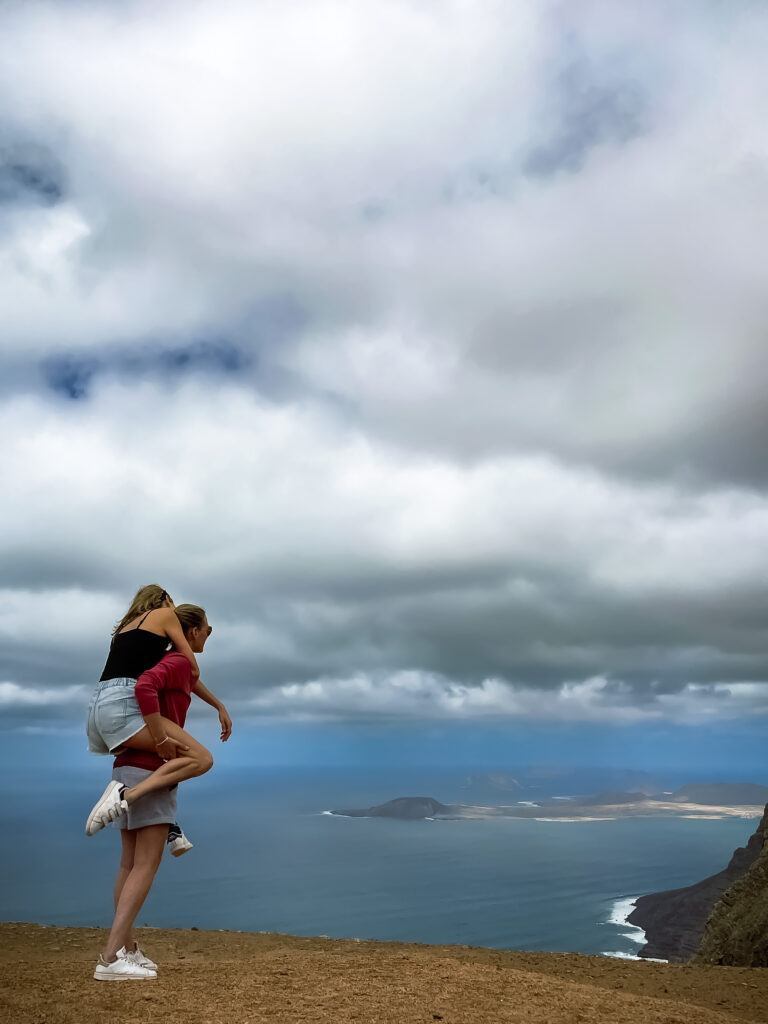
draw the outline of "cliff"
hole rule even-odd
[[[768,829],[768,805],[753,839],[759,838],[760,850],[746,871],[721,894],[705,926],[702,939],[694,959],[693,963],[748,967],[768,967],[768,843],[763,845]]]
[[[754,869],[760,862],[764,862],[764,870],[768,873],[768,861],[762,856],[764,837],[768,815],[764,814],[763,818],[745,847],[737,849],[725,869],[697,883],[683,888],[641,896],[627,921],[645,930],[647,943],[640,950],[640,957],[658,958],[676,962],[685,961],[697,954],[710,916],[721,897],[733,891],[735,884]],[[764,920],[768,924],[768,898]],[[722,929],[717,931],[718,941],[722,941]],[[705,962],[735,962],[709,959]]]

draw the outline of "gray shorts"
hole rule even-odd
[[[136,679],[121,678],[103,681],[99,683],[91,698],[88,709],[86,730],[89,744],[89,749],[92,753],[104,755],[115,752],[124,743],[144,727],[145,723],[135,696]]]
[[[130,830],[158,824],[170,824],[176,822],[177,806],[177,785],[156,790],[137,800],[113,823],[117,828]],[[114,767],[111,778],[131,787],[146,779],[153,773],[149,770],[130,766]]]

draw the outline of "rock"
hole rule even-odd
[[[727,867],[720,872],[691,886],[648,895],[639,898],[635,908],[627,918],[628,922],[643,929],[646,934],[646,944],[639,952],[640,957],[665,959],[672,961],[686,961],[698,952],[709,916],[720,897],[751,869],[762,853],[768,815],[764,815],[756,831],[750,838],[746,846],[735,851]]]
[[[717,901],[707,922],[693,962],[699,964],[714,964],[745,967],[768,967],[768,843],[764,843],[768,830],[768,805],[755,835],[764,842],[758,854],[746,871],[725,890]]]

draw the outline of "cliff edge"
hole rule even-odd
[[[693,963],[748,967],[768,967],[768,844],[764,841],[768,833],[768,805],[753,838],[760,842],[759,853],[746,870],[720,895],[706,923],[700,944],[693,959]]]
[[[768,804],[762,819],[745,847],[737,848],[725,869],[695,884],[678,889],[649,894],[638,899],[635,908],[627,918],[628,922],[643,929],[646,934],[646,945],[641,948],[639,955],[644,958],[657,958],[675,962],[685,962],[698,953],[708,921],[720,899],[729,897],[735,885],[763,860],[762,854],[765,834],[768,829]],[[708,963],[734,963],[737,961],[708,959]],[[766,892],[766,913],[763,920],[768,924],[768,892]],[[765,860],[763,870],[768,874],[768,860]]]

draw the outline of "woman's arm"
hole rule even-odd
[[[191,663],[193,680],[199,679],[199,668],[194,654],[183,632],[181,624],[174,611],[168,607],[159,610],[161,614],[156,618],[157,625],[164,629],[165,633],[173,643],[176,650],[185,655]]]
[[[220,739],[225,742],[231,734],[232,728],[232,721],[223,703],[199,680],[194,681],[191,688],[192,692],[205,702],[217,710],[222,728]]]

